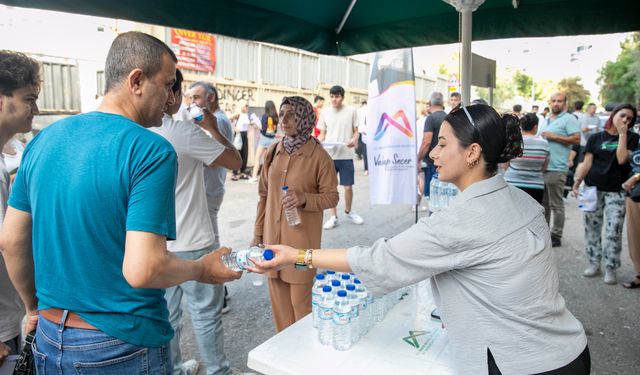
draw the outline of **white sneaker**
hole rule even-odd
[[[332,215],[325,223],[323,226],[324,229],[332,229],[336,227],[338,223],[338,221],[337,217]]]
[[[258,178],[252,178],[254,177],[250,178],[245,182],[248,184],[257,184],[258,182]]]
[[[603,279],[604,283],[611,285],[613,285],[617,283],[617,279],[616,270],[607,268],[605,268],[604,278]]]
[[[592,277],[596,276],[600,274],[600,268],[599,264],[589,263],[589,264],[585,270],[584,269],[583,276],[586,277]]]
[[[191,359],[182,363],[181,366],[182,374],[187,375],[194,375],[198,372],[199,366],[199,362],[193,359]]]
[[[364,222],[363,218],[357,214],[353,212],[349,212],[347,215],[347,216],[354,224],[359,225],[363,224]]]

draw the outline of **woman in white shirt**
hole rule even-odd
[[[247,166],[248,154],[248,130],[252,124],[257,125],[259,121],[254,113],[249,114],[249,106],[247,100],[241,100],[239,103],[240,111],[232,116],[229,120],[234,121],[234,130],[236,134],[240,134],[242,141],[242,146],[240,150],[242,161],[241,169],[237,170],[233,170],[231,180],[236,181],[239,179],[249,179],[249,176],[245,172]]]
[[[295,264],[355,273],[367,288],[378,296],[430,278],[434,297],[452,345],[458,372],[464,374],[589,374],[590,358],[585,332],[580,322],[567,310],[564,300],[558,291],[558,273],[551,249],[550,232],[540,205],[525,192],[507,184],[497,172],[498,164],[522,155],[522,139],[518,119],[512,115],[499,116],[493,108],[484,105],[458,106],[446,117],[440,130],[437,146],[430,153],[441,180],[455,184],[461,192],[449,207],[421,220],[409,229],[389,239],[380,239],[371,246],[318,251],[268,245],[277,253],[273,261],[256,263],[260,268],[251,271],[261,272]]]

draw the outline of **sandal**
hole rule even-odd
[[[623,287],[629,289],[633,289],[640,288],[640,273],[638,273],[634,279],[632,281],[623,283]]]

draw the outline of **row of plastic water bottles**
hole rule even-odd
[[[452,200],[457,196],[459,191],[455,185],[451,183],[444,182],[439,180],[438,174],[435,174],[430,182],[430,186],[429,209],[432,213],[448,207]]]
[[[375,298],[353,274],[329,271],[317,275],[312,290],[312,311],[313,327],[317,329],[319,342],[324,345],[330,345],[336,350],[343,351],[347,350],[370,330],[374,324],[383,320],[387,312],[399,299],[399,291],[380,298]]]

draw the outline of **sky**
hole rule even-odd
[[[472,42],[472,49],[473,53],[495,60],[498,74],[508,68],[520,69],[536,79],[558,81],[563,78],[575,76],[581,77],[584,87],[591,92],[591,97],[595,99],[598,95],[599,89],[596,81],[599,69],[609,60],[615,60],[620,51],[620,44],[630,33],[619,33],[617,34],[573,36],[569,37],[523,38],[506,39]],[[414,48],[414,63],[417,75],[424,70],[429,75],[435,74],[439,65],[443,64],[457,70],[457,62],[452,61],[452,56],[459,51],[459,44],[443,45]],[[583,52],[576,52],[579,46],[592,47],[585,48]]]

